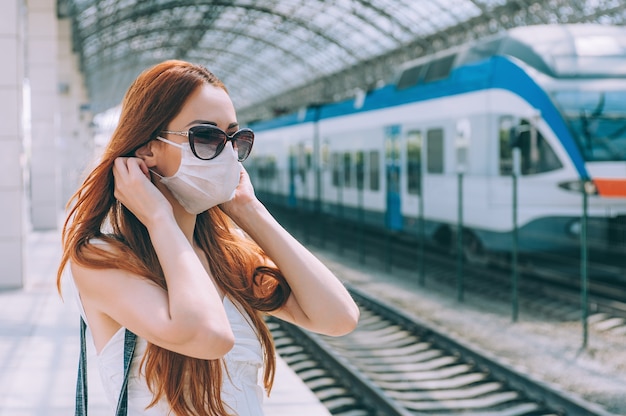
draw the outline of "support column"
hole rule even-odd
[[[23,35],[25,7],[22,0],[1,0],[0,5],[0,50],[4,55],[3,63],[0,67],[0,127],[0,184],[0,289],[18,288],[23,285],[23,275],[24,237],[25,223],[23,214],[24,206],[23,165],[24,156],[22,143],[24,134],[23,125],[23,101],[22,97],[24,61]]]
[[[56,229],[62,204],[60,200],[60,184],[58,172],[58,103],[57,96],[58,90],[57,67],[57,29],[56,0],[28,0],[28,37],[26,75],[30,83],[31,97],[31,133],[32,139],[30,161],[30,207],[32,228],[36,230]]]
[[[72,50],[71,25],[70,19],[62,18],[58,20],[58,78],[59,82],[58,95],[60,112],[59,143],[59,159],[61,163],[60,173],[61,191],[61,204],[65,205],[84,179],[87,168],[91,167],[94,157],[94,144],[92,128],[93,117],[89,107],[89,101],[83,74],[79,71],[79,61],[77,56]]]

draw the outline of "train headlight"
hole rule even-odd
[[[558,185],[559,187],[568,191],[579,193],[583,193],[583,189],[588,195],[597,195],[598,193],[596,185],[591,181],[578,180],[569,181],[561,182]]]
[[[586,181],[584,182],[584,186],[585,192],[589,195],[597,195],[598,193],[597,187],[593,181]]]

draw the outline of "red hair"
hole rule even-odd
[[[208,84],[227,90],[222,82],[204,67],[181,61],[170,60],[148,69],[138,76],[125,95],[118,125],[99,162],[69,202],[70,211],[63,228],[63,252],[57,275],[57,284],[60,292],[62,272],[69,262],[94,269],[117,268],[145,277],[167,290],[163,273],[145,226],[113,196],[114,184],[112,170],[116,157],[133,155],[135,150],[156,137],[178,113],[189,96],[203,84]],[[194,240],[207,256],[212,274],[220,288],[232,299],[241,305],[251,318],[263,348],[265,365],[264,384],[268,393],[272,386],[276,365],[272,337],[260,313],[280,308],[289,296],[290,288],[277,268],[263,266],[267,256],[255,242],[239,233],[234,223],[217,206],[197,216]],[[221,401],[222,367],[221,360],[204,360],[185,356],[150,344],[140,364],[154,397],[150,407],[163,398],[169,403],[173,414],[199,416],[228,415],[227,410]],[[106,251],[89,242],[97,238],[109,244]]]

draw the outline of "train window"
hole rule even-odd
[[[422,72],[425,64],[418,65],[408,68],[402,72],[396,84],[396,89],[400,90],[408,88],[418,84]]]
[[[323,168],[326,169],[328,168],[330,160],[330,155],[329,144],[326,140],[322,145],[321,152],[321,163]]]
[[[311,146],[307,145],[306,144],[304,151],[304,161],[305,169],[307,170],[311,170],[313,165],[313,150]]]
[[[332,184],[336,187],[338,187],[340,183],[340,171],[339,154],[335,153],[331,154],[332,177]]]
[[[275,157],[271,156],[272,157],[268,157],[267,165],[267,169],[268,175],[267,173],[268,178],[273,179],[277,178],[277,165]]]
[[[513,170],[513,158],[510,137],[513,126],[513,117],[509,116],[504,116],[500,118],[499,127],[499,173],[503,176],[512,174]]]
[[[444,172],[444,136],[443,129],[439,128],[435,129],[427,130],[427,172],[438,174]]]
[[[254,160],[254,164],[252,168],[256,171],[259,178],[265,180],[270,180],[275,178],[277,173],[275,157],[271,156],[265,157],[258,157]]]
[[[370,178],[369,187],[371,190],[376,191],[380,189],[380,180],[379,182],[380,174],[380,155],[379,151],[370,151],[369,156],[369,180]]]
[[[530,123],[526,120],[522,120],[519,127],[520,129],[518,141],[518,145],[521,151],[521,171],[522,175],[526,175],[542,173],[552,171],[562,167],[561,163],[549,144],[537,129],[533,135]]]
[[[502,37],[490,40],[482,40],[472,45],[461,53],[456,63],[457,67],[489,58],[497,54],[503,39]]]
[[[410,194],[414,194],[421,195],[421,168],[422,140],[422,135],[420,130],[412,130],[407,133],[407,138],[406,142],[407,148],[407,192]]]
[[[364,163],[364,151],[358,151],[355,156],[356,178],[356,185],[359,190],[364,189],[364,178],[365,174]]]
[[[352,187],[352,171],[351,167],[352,161],[352,157],[350,153],[346,152],[343,156],[343,160],[344,182],[344,187]]]
[[[511,37],[502,40],[499,50],[499,55],[506,56],[511,56],[519,59],[525,63],[544,73],[552,76],[556,76],[550,65],[544,60],[544,56],[549,56],[545,52],[543,56],[537,53],[544,44],[535,48],[518,40]],[[536,44],[539,45],[540,41]]]
[[[444,79],[448,77],[452,68],[452,66],[456,57],[456,54],[446,56],[442,57],[431,62],[426,71],[424,78],[424,82],[432,82],[437,80]]]
[[[501,138],[500,143],[500,174],[512,173],[512,145],[520,149],[521,162],[520,171],[522,175],[529,175],[543,173],[559,169],[563,166],[552,148],[541,133],[527,119],[522,119],[517,126],[509,130],[508,143]],[[502,129],[501,127],[501,136],[503,136]]]

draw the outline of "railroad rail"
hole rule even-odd
[[[349,289],[361,309],[361,320],[356,330],[348,335],[336,338],[317,335],[273,318],[268,318],[268,324],[274,337],[278,353],[303,380],[334,415],[350,416],[365,415],[405,416],[412,415],[512,415],[584,415],[607,416],[611,415],[598,406],[549,386],[497,361],[489,353],[477,350],[449,337],[427,324],[378,299],[374,299],[350,285]]]

